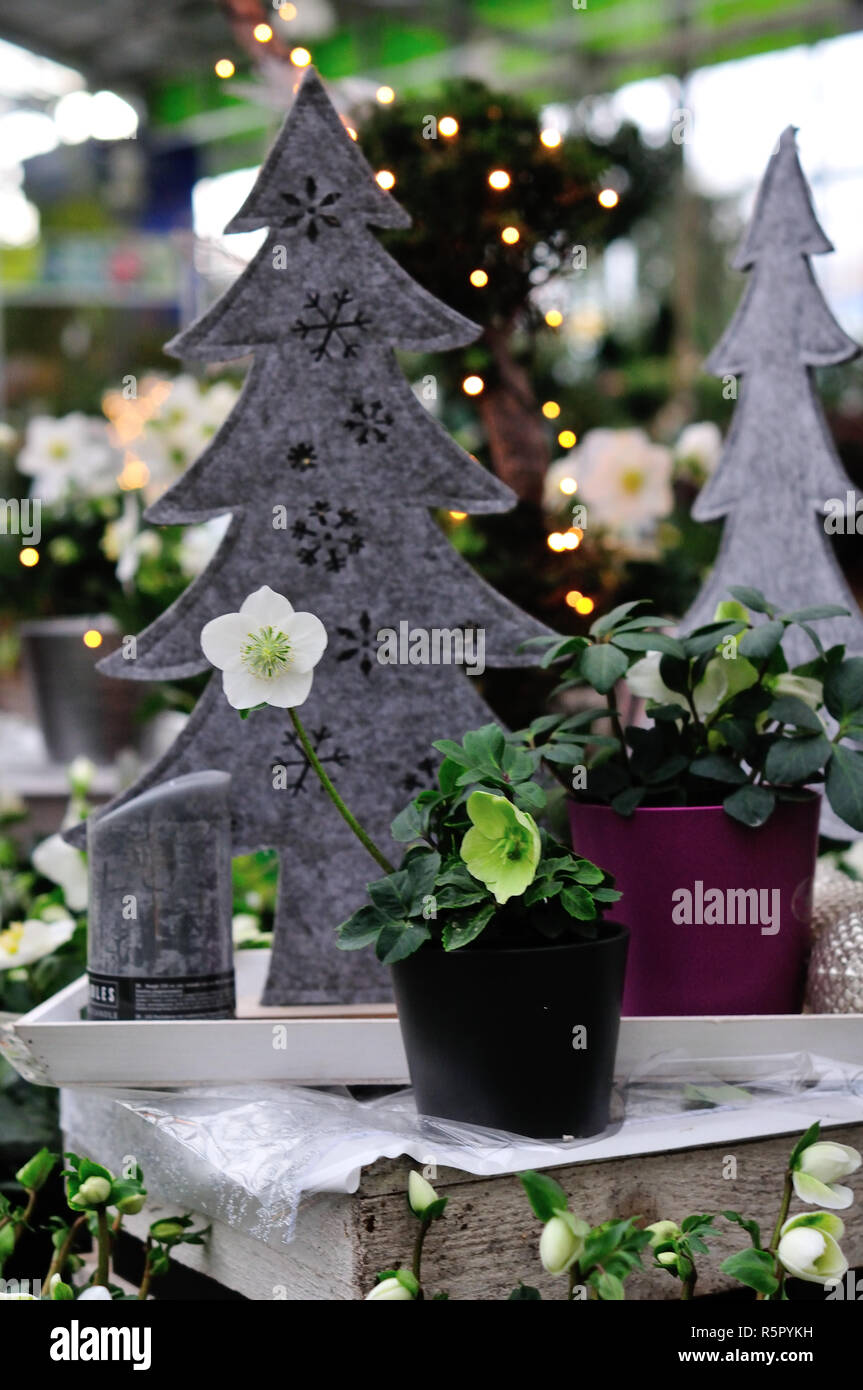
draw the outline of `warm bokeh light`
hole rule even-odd
[[[96,629],[88,629],[83,635],[83,641],[85,646],[92,649],[98,648],[103,643],[103,635]]]
[[[345,124],[345,128],[348,134],[352,140],[356,141],[358,138],[358,133],[355,128],[350,125]]]
[[[378,171],[375,176],[377,182],[382,189],[389,190],[393,188],[396,182],[395,174],[386,169]]]
[[[487,273],[481,269],[477,269],[472,271],[469,278],[471,284],[475,287],[480,288],[485,287],[488,283],[489,278]]]
[[[122,490],[127,491],[143,488],[150,481],[150,470],[148,466],[143,460],[131,453],[125,455],[123,468],[117,477],[117,483]]]
[[[232,77],[235,72],[235,65],[229,58],[223,58],[216,62],[214,70],[217,76],[224,79]]]
[[[561,408],[558,402],[550,400],[543,403],[541,410],[546,419],[552,420],[558,418],[561,412]]]
[[[453,116],[446,116],[441,118],[438,124],[438,130],[441,135],[447,138],[451,138],[457,134],[459,129],[459,123]]]
[[[619,201],[619,195],[613,188],[604,188],[598,195],[598,202],[603,208],[610,209],[616,207]]]
[[[33,547],[24,547],[19,553],[19,560],[22,565],[29,568],[35,566],[39,561],[39,551]]]
[[[563,313],[558,309],[549,309],[545,315],[545,321],[547,325],[554,328],[560,327],[563,322]]]
[[[491,172],[488,177],[488,182],[491,188],[498,191],[506,190],[510,185],[511,181],[509,173],[501,169],[496,169]]]
[[[590,614],[594,611],[595,605],[594,600],[587,596],[576,590],[571,590],[566,594],[565,599],[566,603],[582,616],[586,616]]]
[[[555,552],[562,552],[565,548],[564,537],[562,533],[556,531],[549,534],[547,538],[547,544],[550,549]]]
[[[289,56],[292,63],[298,67],[307,67],[311,62],[311,54],[306,48],[298,47],[291,50]]]
[[[455,510],[451,510],[449,513],[450,519],[455,522],[461,522],[465,520],[468,514],[466,512]]]
[[[286,22],[293,20],[297,15],[297,7],[292,3],[284,3],[279,6],[278,11],[279,17]]]
[[[253,30],[253,36],[255,40],[261,43],[268,43],[273,37],[273,31],[270,25],[263,23],[258,23]]]
[[[506,226],[501,232],[501,238],[506,245],[515,245],[520,239],[520,233],[517,227],[511,226]]]
[[[462,384],[462,388],[465,393],[471,396],[475,396],[481,393],[484,388],[485,383],[481,377],[477,375],[470,375],[463,380]]]
[[[395,92],[393,88],[387,85],[381,85],[376,92],[376,98],[379,103],[386,105],[391,104],[395,98]]]
[[[559,485],[559,489],[564,495],[571,496],[577,491],[577,480],[569,475],[560,480]]]
[[[561,431],[558,436],[558,444],[563,448],[568,449],[574,447],[577,441],[577,435],[572,431],[567,429]]]
[[[583,538],[583,531],[579,528],[570,528],[562,535],[562,548],[566,550],[574,550],[578,548]]]
[[[540,140],[544,147],[551,149],[556,148],[562,143],[562,137],[560,132],[555,129],[549,128],[543,130],[540,135]]]

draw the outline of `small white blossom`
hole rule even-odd
[[[208,622],[201,632],[201,645],[207,659],[223,673],[223,689],[228,702],[236,709],[248,709],[264,703],[280,708],[290,708],[303,704],[311,690],[314,668],[321,659],[327,644],[327,635],[323,624],[313,613],[295,612],[288,599],[264,585],[245,599],[238,613],[225,614]]]
[[[53,952],[70,940],[75,930],[75,921],[67,916],[53,921],[33,919],[10,923],[6,928],[0,931],[0,971],[15,969],[28,966]]]
[[[38,872],[62,887],[66,904],[74,912],[83,911],[88,905],[88,878],[86,857],[84,853],[67,844],[60,834],[54,834],[36,846],[31,857],[33,865]]]

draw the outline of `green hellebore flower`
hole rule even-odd
[[[670,1242],[681,1234],[677,1224],[670,1220],[661,1220],[646,1226],[645,1230],[651,1233],[650,1246],[654,1248]]]
[[[818,1204],[836,1210],[848,1208],[855,1197],[851,1188],[841,1185],[837,1180],[854,1172],[861,1166],[861,1154],[852,1147],[829,1141],[817,1141],[804,1149],[797,1159],[792,1177],[795,1192],[800,1200],[813,1205]]]
[[[802,1280],[823,1285],[842,1279],[848,1267],[848,1262],[837,1242],[844,1232],[844,1223],[831,1212],[814,1212],[795,1217],[785,1223],[781,1229],[777,1253],[779,1261],[788,1273]]]
[[[532,817],[519,809],[505,797],[478,790],[472,793],[467,802],[467,811],[472,824],[461,844],[460,855],[470,874],[489,888],[498,904],[506,903],[511,897],[523,894],[534,878],[541,854],[541,843],[538,829]]]
[[[713,618],[713,622],[722,622],[739,621],[748,623],[750,619],[750,614],[743,604],[736,600],[730,599],[721,601],[717,606]]]
[[[584,1251],[584,1236],[589,1228],[567,1212],[558,1212],[545,1223],[541,1234],[539,1251],[542,1264],[546,1271],[555,1276],[565,1273]]]
[[[433,1186],[417,1171],[411,1170],[408,1180],[408,1202],[415,1215],[421,1217],[428,1207],[438,1200],[438,1196]]]
[[[132,1215],[139,1213],[144,1207],[146,1200],[146,1193],[140,1193],[138,1194],[131,1194],[117,1200],[115,1204],[118,1212],[125,1214]]]
[[[109,1199],[111,1192],[111,1182],[107,1179],[96,1176],[85,1179],[78,1189],[77,1193],[69,1198],[69,1204],[76,1207],[94,1208],[104,1205]]]

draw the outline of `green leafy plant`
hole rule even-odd
[[[863,657],[847,657],[841,644],[825,649],[811,623],[846,614],[840,606],[824,604],[782,614],[756,588],[734,587],[731,600],[718,605],[715,621],[678,638],[662,631],[668,620],[646,611],[644,602],[625,603],[593,622],[589,636],[534,639],[547,646],[543,664],[565,662],[557,693],[588,687],[606,699],[572,715],[543,717],[520,734],[522,747],[540,750],[557,774],[566,765],[575,797],[608,804],[627,817],[640,806],[702,805],[721,802],[729,816],[752,828],[766,823],[779,802],[800,800],[814,783],[823,783],[832,809],[854,829],[863,830],[863,722]],[[623,726],[614,691],[624,680],[632,695],[643,697],[652,727]],[[790,670],[782,648],[782,637],[796,624],[813,642],[813,659]]]
[[[419,1223],[414,1244],[411,1266],[382,1270],[377,1273],[375,1285],[366,1296],[366,1301],[421,1301],[425,1299],[421,1270],[423,1250],[426,1237],[433,1223],[442,1218],[448,1203],[448,1197],[439,1197],[431,1183],[415,1170],[409,1172],[407,1200],[409,1210]],[[444,1293],[435,1294],[432,1301],[445,1301],[448,1296]]]
[[[558,1183],[546,1174],[529,1170],[519,1175],[534,1214],[543,1224],[540,1246],[540,1257],[546,1271],[555,1276],[568,1274],[568,1300],[573,1301],[589,1296],[605,1301],[622,1301],[625,1297],[624,1282],[633,1270],[641,1268],[641,1253],[651,1242],[650,1232],[637,1228],[638,1217],[608,1220],[594,1227],[569,1212],[567,1195]],[[514,1291],[512,1296],[523,1297]]]
[[[442,739],[433,746],[443,755],[436,788],[420,792],[394,820],[391,833],[396,840],[409,846],[397,871],[368,885],[369,901],[339,927],[338,946],[345,951],[371,946],[384,964],[402,961],[428,941],[450,952],[482,939],[482,945],[527,945],[597,935],[603,911],[621,896],[607,873],[557,842],[532,819],[545,805],[545,790],[535,779],[543,753],[491,724],[465,734],[461,743]]]

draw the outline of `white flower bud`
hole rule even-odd
[[[408,1181],[408,1201],[413,1212],[418,1216],[422,1216],[428,1207],[438,1200],[438,1195],[432,1185],[416,1170],[410,1170]]]
[[[582,1238],[576,1235],[565,1219],[559,1214],[549,1219],[544,1225],[540,1241],[540,1259],[546,1271],[553,1275],[564,1274],[582,1252],[584,1243]]]

